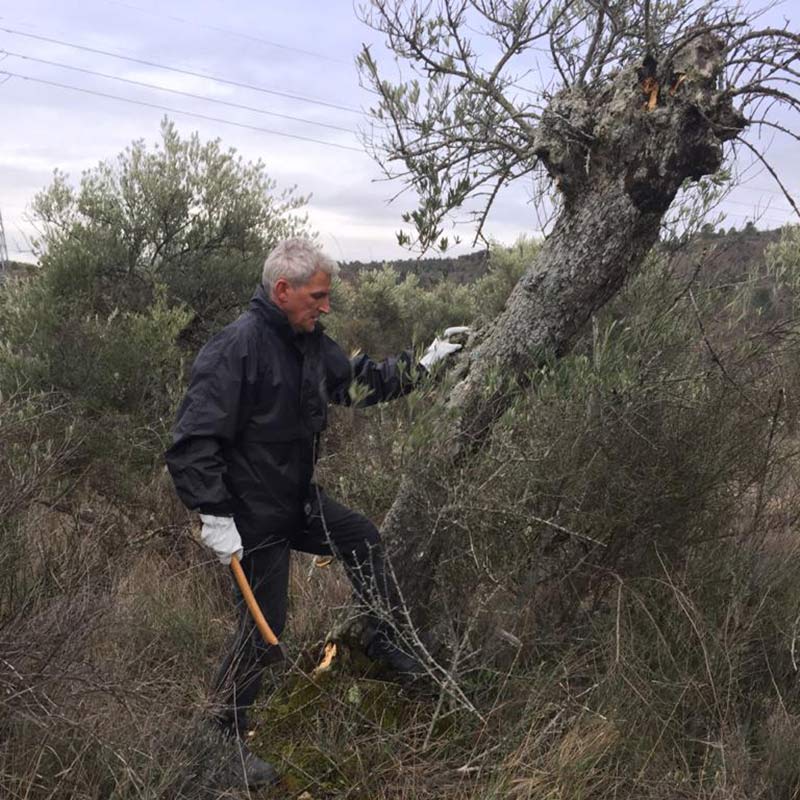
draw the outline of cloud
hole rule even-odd
[[[5,0],[3,22],[10,27],[158,63],[170,65],[358,109],[368,106],[374,98],[359,86],[352,60],[363,42],[371,43],[382,60],[390,61],[380,37],[357,21],[350,3],[258,3],[253,0],[171,0],[89,0],[80,4],[41,0]],[[135,139],[158,140],[162,110],[13,78],[0,87],[4,111],[3,152],[0,158],[0,204],[7,230],[26,226],[21,213],[34,194],[46,185],[54,168],[64,169],[77,181],[82,170],[114,157]],[[394,233],[402,227],[401,213],[416,205],[413,195],[402,196],[391,206],[387,202],[402,186],[382,181],[382,171],[366,154],[172,113],[182,136],[198,130],[203,139],[219,138],[247,160],[261,159],[280,188],[296,185],[302,194],[312,194],[310,218],[335,253],[362,259],[394,258],[406,253],[395,245]],[[145,82],[355,130],[367,121],[362,114],[242,88],[37,40],[1,35],[0,47]],[[8,58],[2,68],[47,80],[251,126],[361,149],[356,135],[272,117]],[[528,199],[529,184],[519,182],[499,196],[486,233],[507,242],[539,225]],[[790,152],[774,150],[773,159],[797,186],[800,167]],[[756,206],[758,194],[746,190],[739,201]],[[461,225],[456,230],[465,242],[471,241],[471,226]],[[749,213],[749,207],[729,205],[732,212]],[[782,206],[787,201],[766,194]],[[758,185],[771,183],[765,176]]]

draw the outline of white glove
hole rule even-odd
[[[243,552],[241,537],[232,517],[222,517],[201,514],[200,517],[203,524],[201,529],[200,538],[203,544],[211,549],[224,565],[230,564],[233,554],[241,559]]]
[[[461,349],[463,345],[461,344],[448,341],[450,336],[458,334],[468,334],[471,329],[467,326],[458,326],[448,328],[444,331],[442,339],[436,338],[425,352],[420,360],[420,364],[427,370],[437,363]]]

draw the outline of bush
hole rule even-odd
[[[525,270],[535,260],[541,242],[532,238],[520,237],[515,244],[507,248],[496,244],[490,247],[487,274],[477,280],[471,288],[476,312],[476,323],[483,325],[491,321],[501,313],[512,290]]]
[[[26,279],[8,283],[0,294],[0,391],[60,392],[79,404],[78,417],[84,421],[84,463],[107,491],[127,492],[126,468],[135,482],[161,458],[168,428],[182,389],[184,367],[208,336],[238,313],[259,281],[264,254],[277,240],[303,231],[306,220],[295,213],[306,201],[291,190],[277,194],[261,163],[247,164],[216,141],[201,143],[197,135],[182,140],[171,123],[163,122],[160,144],[149,150],[142,141],[135,142],[113,162],[105,162],[84,173],[78,188],[70,186],[65,176],[57,173],[52,185],[35,198],[32,210],[43,234],[36,245],[40,254],[40,267]]]
[[[397,272],[389,264],[381,270],[358,273],[352,283],[342,281],[335,284],[332,305],[333,311],[327,323],[330,333],[348,350],[359,350],[379,359],[412,346],[419,348],[426,346],[447,327],[459,325],[484,324],[502,311],[509,294],[524,270],[534,257],[540,244],[532,240],[520,239],[511,249],[494,244],[488,253],[487,274],[470,285],[457,284],[445,279],[425,288],[416,274],[409,273],[401,281]]]
[[[139,313],[151,305],[160,286],[166,287],[168,307],[185,306],[195,314],[195,324],[207,332],[225,323],[249,297],[259,278],[264,255],[278,240],[305,231],[305,218],[296,213],[307,200],[290,189],[279,193],[260,162],[246,163],[231,150],[224,151],[218,140],[202,143],[196,134],[182,140],[171,122],[162,122],[161,143],[149,150],[143,141],[136,141],[114,161],[104,162],[84,174],[77,189],[72,188],[63,174],[57,172],[52,185],[33,200],[33,214],[43,232],[36,245],[52,297],[81,298],[82,304],[104,317],[119,309]]]
[[[347,350],[360,350],[375,358],[382,358],[409,348],[427,346],[437,333],[441,333],[448,326],[466,324],[474,317],[473,299],[469,287],[456,285],[445,280],[426,290],[421,288],[417,276],[410,273],[400,282],[396,272],[389,265],[382,270],[366,272],[358,276],[353,284],[337,282],[332,302],[333,312],[326,324],[334,338]]]

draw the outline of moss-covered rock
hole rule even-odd
[[[252,716],[257,726],[251,745],[254,752],[275,764],[282,773],[284,788],[298,794],[308,790],[315,799],[337,796],[346,790],[352,798],[361,797],[358,787],[366,773],[386,768],[393,760],[393,743],[397,734],[412,728],[423,718],[428,716],[433,705],[423,692],[392,681],[358,649],[339,642],[336,655],[326,667],[306,673],[299,671],[289,674]]]

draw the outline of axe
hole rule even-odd
[[[274,646],[281,646],[277,638],[262,613],[237,556],[232,555],[230,565],[232,570],[237,584],[244,598],[248,608],[265,642]]]

